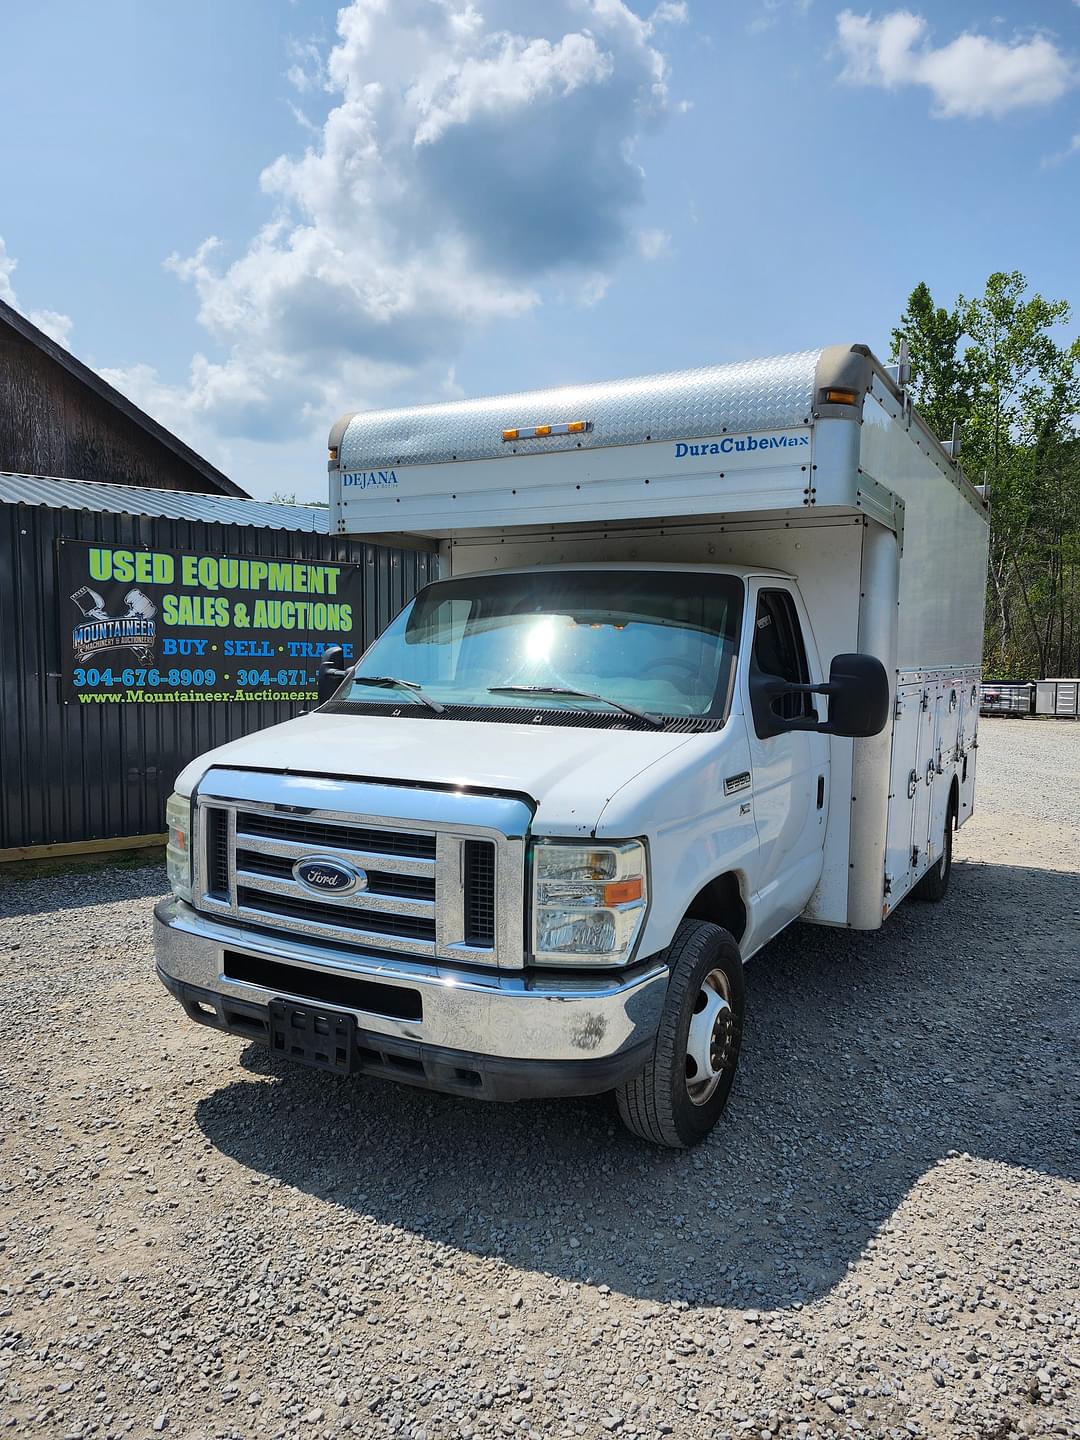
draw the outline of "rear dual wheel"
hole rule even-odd
[[[631,1132],[652,1143],[670,1148],[684,1148],[701,1142],[713,1129],[725,1107],[737,1064],[741,1039],[744,1005],[743,973],[738,947],[729,932],[706,921],[684,920],[665,954],[670,968],[669,985],[652,1052],[643,1069],[615,1091],[620,1116]]]
[[[944,899],[948,889],[951,876],[953,843],[957,812],[955,794],[950,797],[945,819],[944,831],[939,858],[913,887],[912,896],[919,900],[937,903]]]

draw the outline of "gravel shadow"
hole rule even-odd
[[[352,1213],[401,1227],[438,1245],[648,1298],[775,1308],[812,1301],[834,1286],[922,1174],[954,1151],[1073,1179],[1080,1176],[1080,1117],[1075,1078],[1080,987],[1074,958],[1080,946],[1080,888],[1075,874],[1021,867],[957,862],[950,898],[941,906],[905,903],[877,935],[793,926],[748,966],[748,1017],[743,1059],[727,1115],[708,1143],[691,1153],[648,1150],[620,1129],[609,1099],[492,1106],[360,1078],[345,1080],[285,1065],[253,1045],[240,1058],[247,1071],[198,1103],[196,1120],[211,1143],[243,1164]]]

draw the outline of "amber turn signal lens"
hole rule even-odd
[[[825,389],[822,395],[823,403],[832,404],[855,405],[858,399],[858,394],[855,390],[845,389]]]
[[[641,876],[619,881],[609,882],[603,885],[603,901],[605,906],[615,906],[641,900],[643,892],[643,882]]]

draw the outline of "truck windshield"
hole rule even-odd
[[[726,719],[742,610],[742,582],[735,576],[706,572],[566,569],[482,575],[437,582],[421,592],[365,653],[356,668],[357,679],[337,699],[359,704],[399,707],[409,702],[402,688],[365,683],[361,677],[391,677],[422,689],[424,697],[444,707],[456,706],[588,711],[617,717],[613,704],[663,717],[691,716]]]

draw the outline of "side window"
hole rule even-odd
[[[802,632],[794,602],[789,592],[778,590],[760,591],[755,625],[753,659],[758,669],[765,674],[774,675],[796,684],[811,683]],[[813,695],[786,695],[775,704],[775,712],[786,719],[817,718]]]

